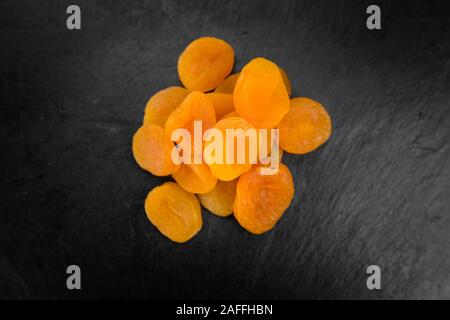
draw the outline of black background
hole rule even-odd
[[[365,26],[369,1],[77,1],[82,11],[82,30],[69,32],[66,27],[68,1],[7,1],[0,1],[1,135],[0,298],[257,298],[370,298],[450,298],[449,134],[450,120],[450,11],[445,1],[375,1],[382,8],[382,30],[370,31]],[[293,173],[296,188],[294,201],[276,227],[266,235],[254,236],[242,229],[233,218],[221,219],[203,211],[204,227],[188,244],[178,245],[166,239],[148,222],[142,205],[148,191],[168,179],[156,178],[138,168],[131,154],[131,136],[141,124],[145,103],[156,91],[179,83],[176,71],[177,56],[190,41],[204,34],[223,38],[236,49],[236,71],[255,56],[264,56],[278,63],[290,75],[294,96],[309,96],[325,105],[333,119],[334,133],[326,145],[306,156],[285,156],[284,160]],[[382,268],[382,291],[369,291],[366,287],[366,266],[377,263]],[[82,291],[66,290],[66,266],[77,263],[82,268]]]

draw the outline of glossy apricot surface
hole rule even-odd
[[[153,124],[143,126],[137,130],[133,137],[132,148],[133,155],[136,161],[141,168],[157,176],[166,176],[175,172],[179,169],[179,165],[175,164],[172,160],[171,155],[174,145],[162,128]]]
[[[187,89],[180,87],[174,86],[162,90],[158,92],[149,99],[145,108],[144,125],[155,124],[163,128],[165,127],[165,123],[170,114],[174,111],[189,93]]]
[[[238,78],[239,77],[239,73],[235,73],[228,76],[228,77],[213,91],[217,93],[222,93],[233,94],[234,89]]]
[[[303,154],[308,153],[316,149],[327,141],[331,135],[332,129],[331,119],[327,111],[320,103],[308,98],[296,98],[291,100],[291,107],[289,112],[283,119],[278,126],[280,131],[280,144],[281,148],[290,153],[297,154]]]
[[[195,91],[188,94],[178,107],[169,115],[165,125],[165,131],[170,138],[174,130],[181,128],[188,130],[193,138],[194,136],[194,121],[201,121],[202,129],[204,131],[214,126],[216,122],[215,110],[212,101],[202,92]]]
[[[196,196],[184,190],[177,184],[173,182],[167,182],[153,189],[148,195],[145,201],[145,209],[147,216],[150,221],[161,233],[174,242],[183,243],[189,240],[197,234],[202,229],[202,220],[200,204]]]
[[[214,89],[222,83],[232,70],[234,63],[234,50],[228,43],[220,39],[212,37],[202,37],[191,42],[181,54],[178,61],[178,72],[180,80],[186,88],[192,91],[199,91],[206,92]]]
[[[241,71],[234,90],[233,96],[235,109],[241,116],[258,128],[272,128],[276,126],[287,113],[289,110],[289,97],[279,69],[274,63],[264,58],[255,58],[248,63]]]
[[[252,163],[249,157],[249,148],[251,144],[250,138],[247,136],[242,138],[242,145],[238,147],[238,139],[235,135],[230,137],[234,138],[229,140],[226,137],[227,133],[227,129],[240,129],[245,132],[248,129],[254,129],[254,127],[246,120],[240,117],[231,117],[219,121],[214,127],[216,130],[220,131],[223,138],[221,163],[211,163],[208,159],[209,155],[208,150],[209,146],[215,141],[209,141],[205,142],[204,157],[207,161],[211,170],[212,174],[220,180],[226,181],[230,181],[238,177],[243,173],[251,169]],[[239,153],[243,155],[244,163],[239,163],[238,157]],[[230,152],[230,162],[226,159],[227,152]],[[232,152],[234,157],[231,157]]]
[[[215,109],[215,112],[217,121],[221,119],[226,115],[236,110],[234,108],[233,98],[232,94],[217,93],[213,92],[214,93],[210,93],[206,94],[207,96],[211,101]]]
[[[180,165],[180,169],[173,174],[172,176],[177,183],[185,190],[191,193],[203,194],[211,191],[215,186],[217,182],[217,178],[213,176],[209,167],[206,163],[202,163],[198,164],[193,163],[187,164],[184,163]]]
[[[218,181],[214,188],[210,192],[203,194],[199,194],[198,197],[203,207],[204,207],[214,214],[221,217],[225,217],[231,215],[233,212],[233,207],[235,199],[236,191],[236,187],[238,179],[230,181]]]

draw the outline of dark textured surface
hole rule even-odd
[[[82,8],[82,30],[70,32],[65,27],[67,1],[14,1],[1,1],[1,127],[0,298],[371,298],[450,298],[449,134],[450,120],[450,12],[443,1],[381,1],[383,30],[371,32],[365,26],[367,1],[75,1]],[[204,228],[190,243],[180,246],[165,239],[147,220],[142,206],[147,192],[164,180],[141,171],[133,160],[130,148],[131,137],[142,121],[144,104],[154,92],[177,83],[176,60],[183,48],[192,40],[204,34],[225,38],[235,49],[238,69],[254,56],[264,56],[275,61],[289,73],[295,96],[307,96],[324,103],[333,118],[334,132],[329,143],[310,155],[284,157],[295,178],[295,200],[275,229],[262,236],[252,236],[231,219],[220,219],[203,211]],[[65,288],[66,266],[77,263],[82,269],[82,291],[72,293]],[[382,291],[367,291],[365,267],[377,263],[382,269]]]

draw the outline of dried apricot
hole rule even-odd
[[[294,186],[292,177],[288,168],[281,163],[279,169],[275,175],[262,175],[260,170],[264,167],[256,164],[252,169],[241,176],[237,184],[236,195],[234,206],[234,215],[241,226],[253,234],[261,234],[273,228],[290,204],[294,194]]]
[[[218,156],[215,152],[210,152],[210,147],[213,151],[217,145],[215,138],[207,138],[204,149],[204,157],[210,168],[213,175],[220,180],[227,181],[231,181],[238,177],[243,173],[251,169],[252,163],[249,157],[249,149],[252,143],[252,142],[249,136],[245,136],[240,145],[236,136],[231,136],[232,140],[232,143],[228,143],[227,134],[227,129],[242,129],[244,132],[248,129],[254,129],[254,127],[246,120],[240,117],[231,117],[218,121],[214,127],[214,128],[221,132],[222,142],[222,157]],[[242,155],[245,161],[239,161],[238,154]],[[211,158],[216,157],[216,163],[212,163]],[[227,155],[228,151],[230,155],[229,160],[227,160]],[[257,143],[256,139],[253,143]],[[241,150],[243,145],[244,150]],[[235,155],[232,158],[231,155]],[[257,139],[256,134],[255,137]]]
[[[177,183],[185,190],[191,193],[196,193],[201,194],[210,192],[215,186],[217,182],[217,178],[213,176],[209,167],[206,163],[195,164],[193,163],[187,164],[183,163],[178,171],[173,174],[172,176]]]
[[[183,190],[179,185],[173,182],[167,182],[150,191],[145,201],[145,210],[148,218],[153,225],[164,235],[171,240],[179,243],[183,243],[189,240],[197,234],[202,227],[202,218],[200,205],[196,196]]]
[[[205,131],[215,125],[216,119],[214,107],[210,99],[202,92],[195,91],[190,93],[175,110],[171,113],[166,122],[165,126],[165,130],[168,136],[171,137],[173,131],[180,128],[187,129],[193,137],[194,131],[194,121],[202,121],[202,130]]]
[[[234,63],[234,49],[227,43],[220,39],[212,37],[202,37],[190,43],[182,53],[179,58],[178,63],[178,72],[180,80],[186,88],[192,91],[199,91],[206,92],[215,89],[218,85],[222,83],[232,70]]]
[[[173,86],[162,90],[153,95],[149,100],[145,108],[144,125],[151,124],[155,124],[163,128],[168,117],[178,106],[184,99],[188,95],[189,91],[181,87]]]
[[[280,140],[280,144],[281,148],[290,153],[299,154],[304,154],[313,151],[326,142],[330,136],[332,131],[332,125],[330,116],[321,104],[313,100],[306,98],[295,98],[291,100],[291,107],[288,113],[279,124]]]
[[[217,93],[222,93],[233,94],[234,89],[238,78],[239,77],[239,73],[235,73],[228,76],[228,77],[213,91]]]
[[[198,195],[200,201],[203,206],[211,212],[216,215],[222,217],[230,216],[233,212],[233,207],[235,199],[236,191],[236,186],[238,179],[230,181],[218,181],[214,188],[210,192],[203,194]]]
[[[215,109],[216,119],[219,120],[224,116],[234,111],[233,98],[232,94],[228,94],[218,93],[212,92],[214,93],[210,93],[206,94],[213,104]]]
[[[174,145],[162,128],[153,124],[143,126],[137,130],[133,137],[132,145],[132,149],[134,157],[139,166],[157,176],[164,176],[169,175],[175,172],[179,169],[179,165],[177,165],[172,161],[171,154]]]
[[[286,114],[289,109],[289,97],[279,69],[275,64],[264,58],[256,58],[252,60],[243,68],[237,81],[233,96],[235,109],[241,116],[250,122],[255,126],[261,128],[272,128],[276,126]]]
[[[257,150],[257,156],[259,161],[262,155],[263,156],[261,153],[264,151],[260,150],[264,144],[264,142],[266,146],[265,149],[265,156],[270,156],[271,153],[274,147],[273,144],[272,140],[271,129],[266,129],[265,128],[266,132],[260,130],[265,129],[263,128],[259,128],[261,129],[256,129],[258,149]],[[222,120],[233,117],[237,117],[241,118],[237,112],[235,111],[234,111],[227,114],[220,119],[221,120]],[[281,148],[279,151],[281,152]]]
[[[233,94],[236,83],[240,73],[234,73],[227,77],[222,84],[219,85],[214,91],[214,92],[219,93],[224,93]],[[289,96],[291,96],[292,90],[292,86],[289,78],[286,72],[280,67],[279,68],[281,75],[284,83]]]
[[[240,115],[236,112],[238,111],[233,111],[229,113],[224,116],[219,120],[221,120],[232,117],[240,117]]]

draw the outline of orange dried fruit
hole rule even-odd
[[[234,206],[234,215],[241,226],[253,234],[261,234],[268,231],[273,228],[290,204],[293,198],[294,192],[294,186],[292,177],[288,168],[281,163],[279,169],[275,175],[262,175],[260,170],[264,167],[260,165],[255,165],[252,169],[241,176],[237,184],[236,195]]]
[[[256,135],[257,133],[257,160],[259,160],[265,156],[268,157],[274,149],[274,146],[272,140],[272,134],[271,129],[267,129],[261,128],[259,129],[255,129],[257,130]],[[233,117],[237,117],[241,118],[237,112],[235,111],[234,111],[224,116],[219,120],[222,120]],[[264,144],[265,142],[265,154],[262,154],[263,150],[260,150]],[[279,152],[283,152],[282,151],[279,147]],[[263,129],[267,131],[264,133]]]
[[[179,243],[183,243],[193,238],[199,232],[202,227],[201,207],[196,196],[183,190],[180,186],[173,182],[167,182],[150,191],[145,201],[145,210],[148,218],[153,225],[164,235],[171,240]]]
[[[206,92],[214,89],[223,82],[225,78],[229,75],[232,70],[234,63],[234,50],[228,43],[220,39],[212,37],[202,37],[191,42],[185,49],[180,56],[178,62],[178,72],[180,80],[186,88],[192,91],[199,91]]]
[[[215,125],[216,119],[214,107],[210,99],[202,92],[195,91],[190,93],[181,103],[169,116],[165,125],[165,130],[168,136],[171,137],[173,131],[180,128],[187,129],[193,138],[194,130],[194,121],[202,121],[202,130],[205,131]]]
[[[276,130],[274,129],[260,128],[256,128],[257,140],[257,159],[258,161],[265,157],[269,157],[275,149],[276,141],[272,141],[274,138],[272,130]],[[240,117],[237,112],[233,112],[221,119],[225,119],[231,117]],[[281,149],[278,147],[279,151]]]
[[[238,78],[239,77],[239,73],[235,73],[228,76],[214,91],[214,92],[219,93],[233,94],[234,89]]]
[[[327,141],[331,135],[332,129],[331,119],[325,108],[319,103],[308,98],[295,98],[291,100],[291,107],[288,113],[283,119],[278,126],[280,131],[280,144],[281,148],[290,153],[299,154],[304,154],[312,151],[316,149]]]
[[[163,128],[168,117],[173,112],[189,93],[187,89],[181,87],[173,86],[162,90],[158,92],[151,97],[147,103],[145,110],[144,121],[144,125],[155,124]]]
[[[202,205],[208,210],[212,213],[218,216],[223,217],[230,216],[233,212],[233,207],[235,199],[236,193],[236,186],[238,179],[230,181],[218,181],[214,188],[210,192],[203,194],[199,194],[198,197]]]
[[[218,120],[221,120],[232,117],[240,117],[240,115],[236,112],[238,111],[233,111],[229,113],[224,116],[220,119]]]
[[[134,157],[139,166],[157,176],[166,176],[176,172],[180,167],[174,163],[171,158],[171,153],[174,146],[173,142],[169,138],[161,127],[151,124],[139,128],[133,137],[132,145],[132,149]]]
[[[187,164],[183,163],[178,171],[173,174],[172,176],[177,183],[185,190],[191,193],[195,193],[202,194],[210,192],[215,186],[217,182],[217,178],[213,176],[209,167],[206,163],[202,163],[198,164],[193,163]]]
[[[233,102],[233,98],[232,94],[228,94],[218,93],[212,92],[214,93],[210,93],[206,94],[213,104],[215,109],[216,119],[220,119],[227,114],[228,114],[235,110],[234,107]]]
[[[261,128],[272,128],[276,126],[286,114],[289,109],[289,97],[279,69],[277,65],[264,58],[255,58],[248,63],[242,70],[238,79],[236,85],[233,95],[235,109],[241,116],[250,122],[256,127]]]
[[[206,142],[205,140],[204,158],[208,164],[213,175],[220,180],[227,181],[233,180],[251,168],[252,164],[249,157],[249,150],[251,143],[249,136],[245,136],[242,142],[242,146],[238,145],[238,140],[235,136],[232,143],[228,143],[226,137],[227,129],[242,129],[244,132],[248,129],[254,129],[254,127],[246,120],[240,117],[231,117],[218,121],[214,127],[214,128],[221,132],[221,136],[223,137],[222,150],[222,157],[220,157],[209,149],[214,150],[214,146],[216,142],[214,138],[209,139],[208,137]],[[238,163],[238,153],[244,154],[244,159],[243,163]],[[230,157],[232,161],[227,161],[227,152],[232,152],[234,153],[234,157]],[[220,163],[211,163],[212,156],[219,158],[217,162],[222,162]],[[238,150],[242,147],[246,150]]]
[[[229,75],[214,91],[214,92],[223,93],[228,93],[233,94],[234,90],[234,88],[236,85],[237,80],[239,77],[239,72]],[[277,68],[281,71],[280,72],[289,97],[292,93],[292,85],[286,72],[283,68],[279,67]]]
[[[240,73],[234,73],[226,78],[223,83],[218,86],[214,91],[215,92],[220,93],[224,93],[233,94],[236,83]],[[280,66],[279,69],[289,97],[292,93],[292,86],[289,78],[286,72]]]

